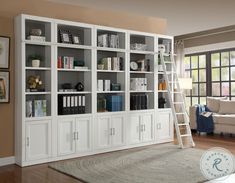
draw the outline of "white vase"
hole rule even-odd
[[[37,59],[33,60],[32,61],[32,67],[40,67],[40,60],[35,60]]]

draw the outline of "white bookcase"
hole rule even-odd
[[[15,18],[16,50],[16,80],[15,84],[16,94],[16,121],[16,163],[21,166],[25,166],[88,155],[146,145],[173,141],[173,125],[170,108],[167,102],[160,110],[158,102],[159,97],[167,98],[165,89],[159,88],[159,81],[163,80],[162,73],[158,69],[158,44],[169,44],[171,48],[167,50],[173,51],[173,37],[108,27],[28,15],[20,15]],[[27,36],[32,34],[32,29],[41,29],[43,40],[39,39],[34,41]],[[32,57],[40,57],[40,65],[35,67],[32,63]],[[43,82],[35,88],[34,83],[39,81]],[[34,82],[30,84],[29,80]]]

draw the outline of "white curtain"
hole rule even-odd
[[[175,46],[174,44],[175,48],[174,49],[176,54],[176,58],[175,63],[176,61],[176,66],[178,77],[184,77],[184,41],[182,40],[178,40],[176,41],[175,42]]]

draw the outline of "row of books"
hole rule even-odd
[[[79,61],[75,61],[75,58],[74,57],[64,56],[59,56],[58,59],[57,66],[58,68],[69,69],[86,69],[87,71],[88,67],[83,66],[79,66],[74,63]]]
[[[147,78],[130,78],[130,90],[135,91],[146,91],[147,89]]]
[[[110,91],[110,89],[111,81],[109,80],[97,80],[97,91]]]
[[[26,101],[26,116],[27,118],[32,117],[42,117],[47,116],[47,100],[30,100]]]
[[[106,47],[115,48],[119,48],[119,37],[118,35],[110,34],[101,34],[103,35],[99,35],[98,38],[98,46],[101,47]]]
[[[97,111],[100,112],[111,111],[109,112],[122,111],[123,100],[123,96],[119,95],[111,95],[107,96],[98,98],[97,103]]]
[[[122,70],[122,62],[123,58],[121,57],[105,57],[107,58],[103,58],[100,60],[100,64],[103,65],[103,70],[115,70],[117,71]]]
[[[131,95],[130,98],[130,110],[139,110],[148,109],[148,95],[146,94],[134,94],[136,95]]]
[[[59,95],[58,98],[58,114],[61,115],[78,114],[84,114],[85,112],[86,105],[85,100],[85,95]]]

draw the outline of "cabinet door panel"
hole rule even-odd
[[[141,125],[142,131],[142,138],[143,142],[145,142],[150,141],[154,139],[153,134],[154,127],[153,124],[154,120],[153,119],[153,114],[151,113],[147,114],[143,114],[142,117],[142,127]]]
[[[112,117],[112,146],[120,146],[124,144],[124,126],[125,122],[124,119],[126,119],[122,116],[114,116],[116,117]]]
[[[98,143],[97,141],[98,148],[106,148],[110,146],[110,142],[111,128],[110,124],[111,120],[111,118],[109,117],[99,117],[98,120],[98,126],[96,130],[97,130],[97,139]]]
[[[75,134],[75,121],[72,117],[71,119],[63,119],[58,122],[58,154],[61,155],[66,155],[70,154],[75,153],[75,140],[74,142]]]
[[[50,157],[51,153],[51,121],[36,121],[32,122],[26,123],[26,159],[27,161],[32,160],[37,160],[46,158]]]
[[[159,118],[157,125],[157,133],[158,139],[162,140],[167,139],[173,138],[173,127],[171,113],[169,112],[161,112],[163,113],[159,113],[159,115],[158,120]]]
[[[82,151],[86,151],[90,149],[90,132],[91,118],[80,118],[76,119],[76,130],[77,136],[76,147],[76,151],[80,152]]]
[[[130,139],[129,139],[131,144],[139,143],[140,141],[140,131],[141,133],[140,129],[141,131],[140,126],[140,116],[138,115],[131,115],[130,118],[130,122],[129,120],[130,125],[130,129],[129,133],[130,133],[129,135]]]

